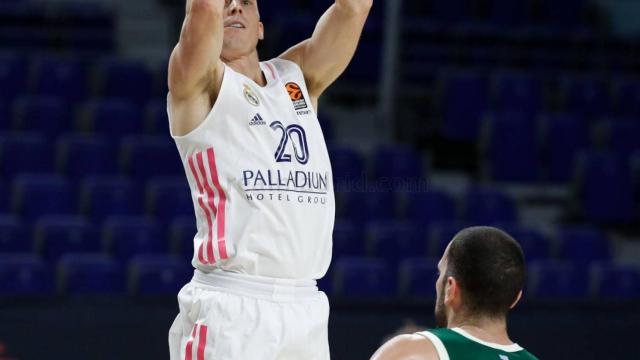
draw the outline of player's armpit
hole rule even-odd
[[[370,360],[439,360],[436,350],[432,343],[426,338],[422,336],[413,334],[405,334],[396,336],[381,346],[371,358]]]
[[[316,98],[320,96],[324,90],[342,74],[353,57],[367,17],[372,4],[372,0],[336,0],[335,4],[330,7],[322,16],[318,22],[312,36],[308,39],[292,47],[279,57],[296,62],[301,68],[304,74],[310,96]]]

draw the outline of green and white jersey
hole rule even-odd
[[[459,328],[451,329],[437,329],[416,333],[429,339],[437,350],[440,360],[538,360],[535,356],[530,353],[517,344],[507,345],[503,345],[487,342],[479,339]]]

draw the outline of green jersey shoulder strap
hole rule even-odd
[[[441,360],[538,360],[537,358],[517,344],[503,345],[486,342],[471,335],[465,331],[459,328],[451,329],[438,329],[416,333],[429,339],[434,346]]]

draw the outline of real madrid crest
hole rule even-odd
[[[247,101],[248,102],[252,105],[257,107],[261,104],[259,98],[252,88],[247,84],[244,84],[243,89],[244,96]]]

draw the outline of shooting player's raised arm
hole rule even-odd
[[[217,73],[222,71],[222,65],[219,59],[222,48],[224,30],[223,26],[224,12],[226,0],[188,0],[185,19],[182,28],[179,41],[172,53],[169,65],[169,89],[174,99],[178,100],[191,97],[207,89],[209,83],[216,76],[221,77]]]
[[[309,92],[311,97],[317,99],[327,87],[333,83],[347,67],[354,54],[366,20],[374,0],[336,0],[334,4],[321,16],[311,37],[286,51],[280,57],[297,63],[303,71]]]

